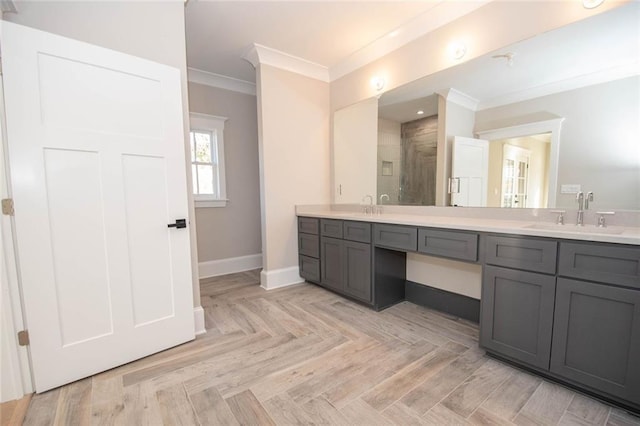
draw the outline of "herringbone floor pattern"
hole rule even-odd
[[[640,425],[640,419],[486,357],[477,345],[478,326],[406,302],[377,313],[308,283],[267,292],[258,287],[258,271],[251,271],[202,281],[201,288],[208,332],[189,343],[32,398],[25,420],[26,425],[163,425],[385,425],[539,424]]]

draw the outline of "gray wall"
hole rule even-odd
[[[582,184],[582,191],[593,191],[595,196],[593,210],[614,209],[640,209],[640,76],[628,78],[591,86],[476,112],[476,131],[507,126],[556,117],[564,117],[560,138],[558,193],[562,184]],[[574,194],[557,194],[556,207],[577,208]]]
[[[137,2],[49,1],[45,2],[19,1],[17,5],[19,14],[5,13],[2,19],[96,45],[168,65],[179,69],[181,73],[182,87],[182,100],[185,138],[183,142],[185,147],[185,154],[188,147],[188,108],[186,68],[186,51],[184,5],[183,1],[145,2]],[[196,232],[193,220],[190,227],[194,305],[200,306],[200,297],[197,262]],[[190,167],[188,170],[189,196],[191,200],[191,184]],[[195,216],[192,201],[190,217]]]
[[[244,94],[189,82],[189,110],[194,112],[227,117],[224,134],[226,178],[228,205],[221,208],[196,208],[196,215],[198,238],[198,261],[203,262],[262,253],[261,252],[260,203],[256,96]]]

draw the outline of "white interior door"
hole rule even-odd
[[[486,140],[455,136],[452,148],[452,178],[450,182],[451,204],[455,206],[472,206],[479,207],[487,205],[488,172],[489,154],[489,142]]]
[[[516,208],[526,208],[528,199],[528,190],[529,164],[532,151],[511,145],[505,144],[503,147],[503,158],[502,181],[501,207]]]
[[[188,230],[167,227],[177,219],[188,219],[180,77],[178,69],[10,23],[2,22],[1,37],[10,169],[15,212],[16,239],[27,324],[30,333],[33,376],[38,393],[193,339],[194,335],[189,235]]]

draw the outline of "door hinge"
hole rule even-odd
[[[18,338],[18,342],[20,346],[28,346],[30,343],[29,335],[28,330],[22,330],[17,333]]]
[[[5,215],[13,216],[14,214],[14,207],[13,200],[11,199],[3,199],[1,200],[2,210],[2,214]]]

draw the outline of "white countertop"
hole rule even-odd
[[[333,210],[327,207],[323,208],[319,206],[296,206],[296,214],[300,216],[359,221],[368,222],[464,230],[483,232],[512,234],[577,240],[640,245],[640,227],[620,226],[610,226],[603,228],[599,228],[591,224],[579,227],[572,224],[556,225],[552,222],[546,222],[538,220],[517,220],[468,217],[452,217],[419,214],[409,214],[393,212],[378,214],[366,214],[354,211]]]

